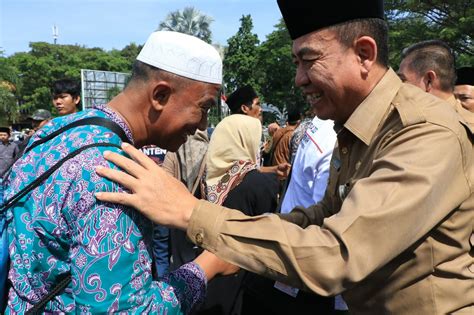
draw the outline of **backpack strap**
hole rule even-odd
[[[1,214],[22,198],[32,190],[38,186],[55,171],[66,161],[76,156],[83,151],[92,147],[116,147],[120,149],[122,148],[119,145],[111,143],[94,143],[87,145],[69,153],[68,155],[59,161],[46,171],[7,201],[0,209]]]
[[[41,312],[45,305],[57,295],[65,288],[66,288],[71,280],[72,276],[69,272],[50,292],[31,308],[27,311],[26,311],[25,315],[30,315],[41,314]]]
[[[52,139],[58,135],[68,130],[79,126],[88,125],[96,125],[105,127],[109,129],[120,137],[123,142],[131,143],[130,142],[123,129],[116,123],[108,119],[101,117],[90,117],[79,120],[75,121],[55,131],[43,138],[35,142],[29,147],[25,150],[23,154],[27,153],[29,151],[35,147],[48,141]]]

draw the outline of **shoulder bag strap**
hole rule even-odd
[[[116,147],[120,149],[122,148],[119,145],[110,143],[94,143],[87,145],[69,153],[68,155],[59,161],[46,171],[37,178],[16,194],[3,205],[0,208],[0,213],[3,213],[5,211],[31,191],[39,185],[55,171],[66,161],[76,156],[83,151],[92,147]]]
[[[35,147],[48,141],[52,139],[62,133],[68,130],[79,126],[88,125],[96,125],[105,127],[109,129],[120,137],[123,142],[131,143],[130,142],[124,131],[118,124],[114,122],[109,119],[101,117],[90,117],[79,120],[75,121],[70,124],[66,125],[59,129],[46,136],[46,137],[34,142],[31,146],[26,149],[23,154],[27,153],[29,151]]]

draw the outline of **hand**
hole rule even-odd
[[[276,173],[279,179],[281,180],[286,179],[289,175],[290,170],[291,168],[291,164],[284,162],[286,163],[282,163],[276,166]]]
[[[104,158],[126,171],[127,173],[117,170],[104,167],[100,167],[96,168],[97,174],[107,178],[129,189],[132,193],[124,193],[100,192],[96,193],[96,198],[102,201],[116,203],[135,208],[155,223],[163,225],[182,229],[186,229],[194,206],[198,200],[190,194],[184,185],[161,169],[155,162],[129,144],[123,143],[122,148],[133,160],[113,152],[108,151],[104,153]]]
[[[263,166],[259,168],[260,172],[265,173],[274,173],[277,175],[278,179],[282,180],[288,177],[289,176],[289,172],[291,168],[291,164],[285,162],[278,165],[270,166]]]
[[[205,250],[195,259],[195,262],[202,268],[205,273],[208,280],[209,281],[217,275],[230,275],[236,273],[241,269],[239,267],[229,263],[219,258],[214,254],[210,252]]]

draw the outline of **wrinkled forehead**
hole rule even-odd
[[[221,84],[215,84],[204,82],[194,81],[192,85],[184,88],[182,92],[185,94],[189,93],[192,88],[194,93],[196,102],[203,106],[212,106],[217,105],[221,92]]]
[[[300,58],[306,54],[321,53],[325,51],[329,48],[339,43],[337,33],[332,29],[326,28],[324,29],[318,30],[305,35],[299,37],[293,40],[292,49],[292,56]]]

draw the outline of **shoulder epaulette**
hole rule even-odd
[[[396,109],[400,116],[403,126],[408,126],[426,122],[426,118],[422,111],[418,107],[408,93],[399,93],[395,97],[392,104]]]

